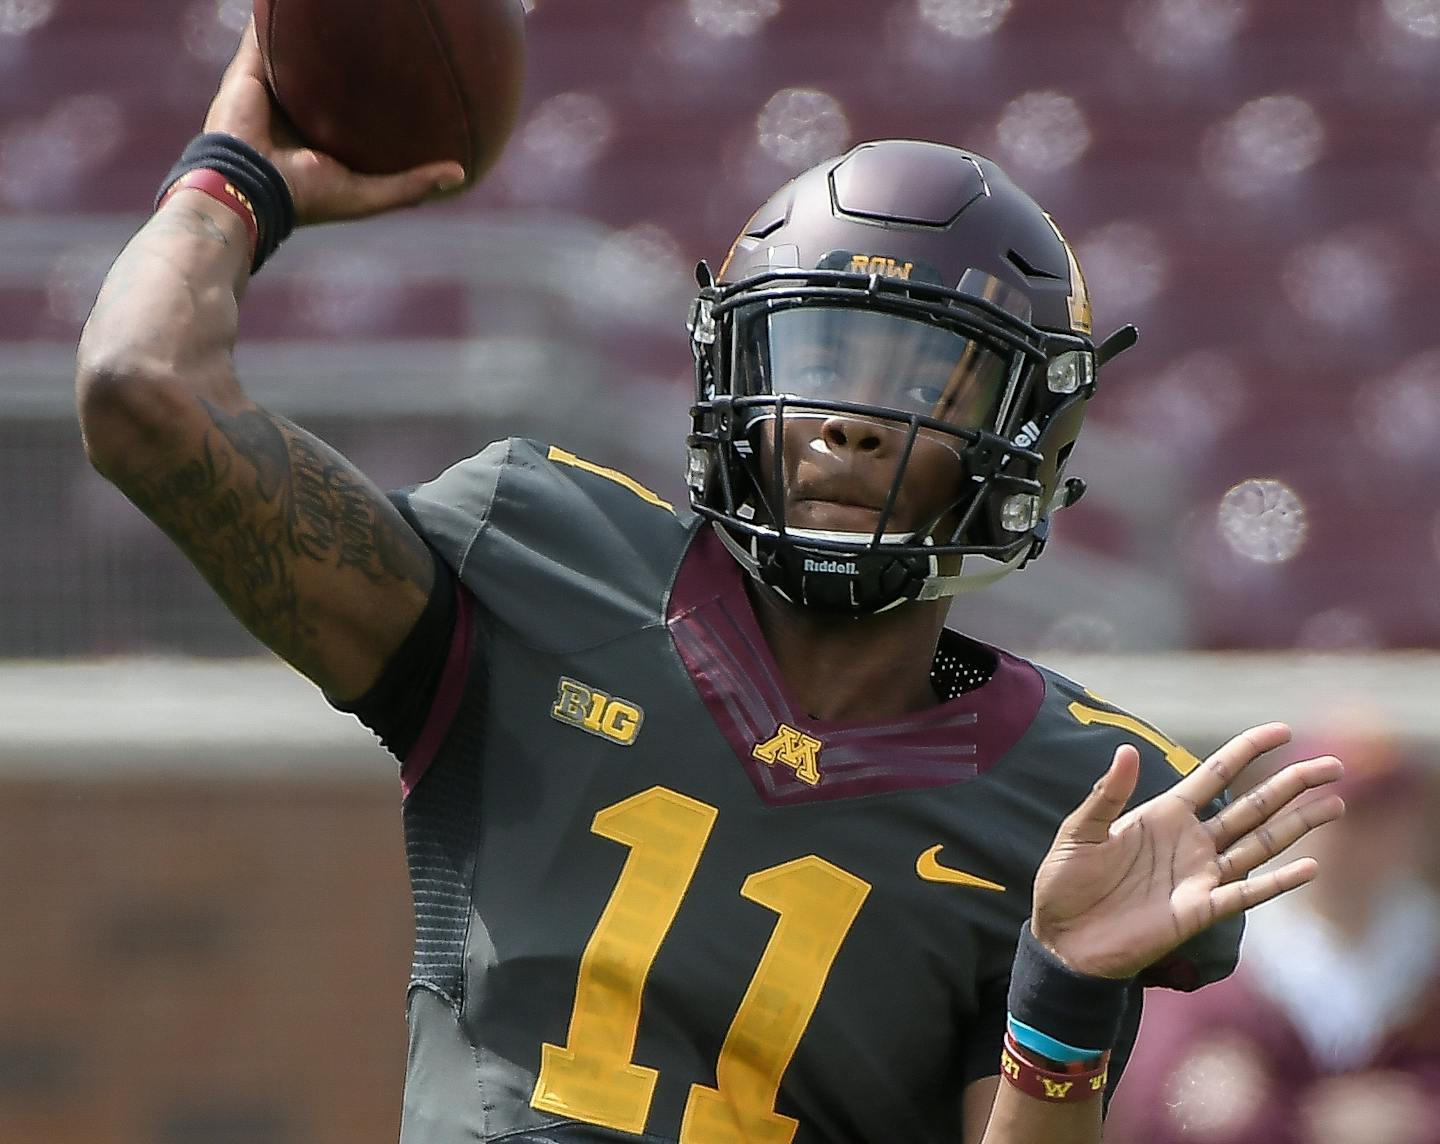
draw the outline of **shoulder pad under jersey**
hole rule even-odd
[[[558,650],[592,646],[649,623],[663,622],[665,596],[693,528],[669,503],[620,472],[530,440],[512,438],[495,443],[424,484],[395,496],[403,514],[491,614],[532,647]]]
[[[1069,805],[1055,809],[1063,816],[1077,805],[1109,763],[1117,746],[1128,742],[1138,749],[1141,759],[1140,776],[1132,807],[1165,791],[1201,764],[1199,758],[1146,722],[1065,677],[1042,667],[1047,696],[1031,733],[1039,737],[1029,752],[1042,770],[1054,769],[1055,788],[1067,791]],[[1236,963],[1244,920],[1237,918],[1210,927],[1141,976],[1144,984],[1191,990],[1229,975]],[[1082,783],[1066,782],[1058,772],[1084,759]],[[1201,817],[1206,819],[1227,805],[1221,797],[1202,810]]]

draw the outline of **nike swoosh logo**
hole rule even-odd
[[[932,847],[921,854],[916,863],[916,872],[922,880],[960,885],[997,892],[1006,892],[1006,887],[1000,884],[960,870],[941,865],[936,857],[943,848],[943,844]]]

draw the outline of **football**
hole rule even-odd
[[[470,184],[497,160],[513,125],[521,97],[524,68],[524,5],[520,0],[307,0],[254,0],[255,24],[270,90],[306,144],[365,174],[386,174],[449,158],[463,164]]]

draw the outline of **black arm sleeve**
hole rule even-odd
[[[1007,1022],[1008,979],[982,987],[979,1010],[965,1037],[962,1084],[967,1086],[974,1080],[998,1074],[1000,1053]]]
[[[1107,1108],[1135,1046],[1143,1010],[1143,988],[1136,984],[1131,987],[1127,1006],[1116,1042],[1113,1048],[1107,1078],[1107,1087],[1104,1099]]]
[[[424,727],[445,666],[458,611],[457,584],[454,575],[442,559],[434,556],[434,582],[427,603],[416,623],[382,671],[380,677],[366,694],[346,704],[331,701],[335,709],[355,715],[399,761],[404,761]]]

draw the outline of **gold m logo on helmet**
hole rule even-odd
[[[568,677],[562,677],[551,713],[553,718],[623,746],[629,746],[635,741],[644,718],[643,710],[639,706],[621,698],[614,697]]]
[[[1092,306],[1087,284],[1073,248],[1050,215],[1045,213],[1045,218],[1064,247],[1069,264],[1071,293],[1068,299],[1069,314],[1073,331],[1089,335],[1092,331]]]
[[[818,760],[823,745],[821,741],[785,724],[781,724],[772,738],[755,746],[752,752],[754,758],[769,765],[783,765],[792,768],[801,781],[812,786],[818,785],[821,779]]]
[[[857,254],[851,257],[848,272],[891,278],[909,279],[914,269],[913,262],[899,263],[896,259],[884,256],[876,256]]]

